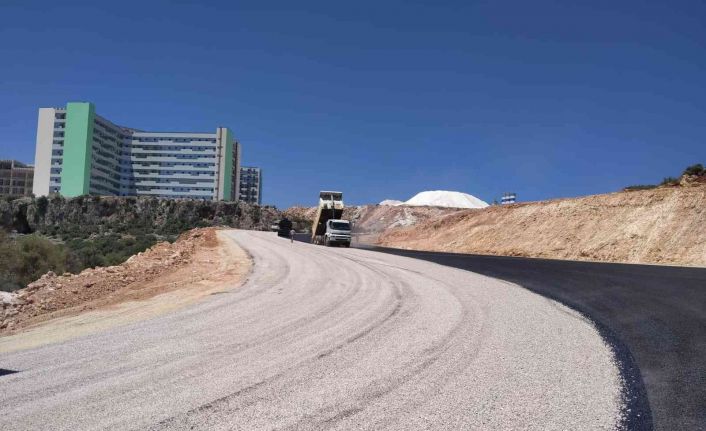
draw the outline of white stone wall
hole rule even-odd
[[[52,108],[40,108],[38,114],[34,167],[33,192],[35,196],[47,196],[49,192],[50,177],[55,116],[56,109]]]

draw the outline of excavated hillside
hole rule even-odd
[[[343,216],[353,222],[353,230],[361,242],[375,242],[382,233],[395,229],[414,226],[429,220],[434,220],[444,216],[457,213],[464,210],[456,208],[439,207],[409,206],[366,205],[347,208]]]
[[[140,301],[175,290],[191,290],[190,295],[196,298],[209,292],[209,287],[220,281],[233,281],[234,265],[239,269],[248,265],[232,253],[224,253],[228,248],[219,239],[216,228],[199,228],[183,233],[174,243],[162,242],[116,266],[89,268],[78,274],[56,274],[51,271],[22,289],[14,292],[0,292],[0,336],[55,318],[76,315],[87,311],[101,309],[131,301]],[[177,303],[172,296],[171,303],[165,303],[165,309]]]
[[[344,209],[343,218],[349,220],[353,223],[353,231],[358,241],[367,242],[375,242],[380,234],[396,228],[412,226],[427,220],[437,219],[443,216],[456,213],[464,210],[455,208],[375,205],[348,206]],[[317,207],[291,207],[283,212],[283,216],[287,217],[295,223],[295,228],[299,231],[310,230],[316,213]]]
[[[407,228],[387,230],[378,240],[379,245],[398,248],[478,254],[503,255],[617,262],[668,264],[706,266],[706,183],[682,181],[681,186],[659,188],[640,191],[626,191],[601,195],[465,210],[425,221]]]

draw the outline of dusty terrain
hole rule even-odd
[[[392,206],[383,205],[359,205],[345,208],[343,218],[353,221],[353,232],[357,240],[370,243],[375,242],[380,234],[392,229],[411,226],[429,220],[437,219],[443,216],[460,212],[463,209],[437,207]],[[291,207],[283,212],[283,215],[293,220],[298,220],[306,229],[310,229],[316,212],[316,207]]]
[[[464,210],[455,208],[408,206],[392,206],[368,205],[364,206],[348,207],[343,216],[353,221],[355,232],[362,234],[379,234],[388,230],[403,227],[412,226],[425,221],[436,219],[443,216],[456,213]]]
[[[424,221],[408,228],[387,230],[379,239],[379,245],[398,248],[480,254],[519,256],[598,261],[706,266],[706,184],[681,180],[683,185],[641,191],[623,192],[575,198],[497,206],[476,210],[466,210]]]
[[[250,269],[250,263],[246,254],[231,241],[224,242],[218,237],[222,234],[214,228],[193,229],[179,237],[175,243],[162,242],[120,265],[102,268],[88,269],[78,274],[57,275],[50,272],[27,287],[11,294],[2,292],[0,315],[0,340],[0,351],[15,350],[88,333],[115,325],[142,319],[181,307],[216,291],[238,283]]]
[[[282,215],[292,220],[304,220],[312,222],[316,212],[316,207],[294,206],[283,211]]]

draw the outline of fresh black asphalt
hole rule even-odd
[[[604,337],[614,348],[629,389],[627,428],[633,430],[706,430],[706,269],[698,268],[585,262],[403,250],[378,247],[371,247],[377,251],[416,258],[467,270],[518,284],[546,297],[556,300],[581,312],[595,322]]]
[[[575,309],[594,321],[605,340],[613,347],[628,391],[626,400],[628,409],[625,424],[629,430],[706,430],[706,268],[588,262],[406,250],[353,244],[358,247],[429,261],[478,273],[518,284],[530,290]],[[309,234],[297,234],[296,240],[309,242]]]

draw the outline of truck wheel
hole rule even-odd
[[[351,247],[350,246],[350,243],[344,243],[344,247],[347,248]]]
[[[324,244],[327,248],[328,247],[330,246],[330,242],[328,238],[325,238],[324,240]]]

